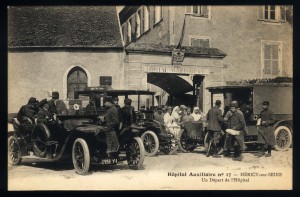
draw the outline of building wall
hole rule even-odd
[[[125,70],[125,88],[132,89],[148,90],[160,93],[163,91],[158,87],[154,85],[147,83],[147,77],[146,66],[165,66],[174,67],[171,63],[171,55],[147,54],[137,54],[131,53],[126,56],[126,60],[124,64]],[[226,67],[223,66],[223,59],[208,58],[186,57],[185,58],[182,65],[185,66],[195,66],[202,69],[206,71],[204,76],[205,76],[203,84],[204,93],[203,96],[203,106],[200,106],[206,114],[210,107],[210,94],[206,87],[213,86],[218,86],[225,85],[225,77]],[[187,77],[181,77],[187,80],[192,85],[192,81]],[[140,101],[144,104],[146,102],[143,100]],[[178,73],[179,75],[183,73]],[[180,86],[180,84],[177,85]]]
[[[183,45],[189,45],[189,35],[202,36],[207,36],[211,38],[211,43],[210,47],[219,49],[228,55],[224,58],[224,64],[228,66],[227,79],[225,80],[233,80],[248,79],[261,78],[261,41],[265,40],[272,41],[282,41],[282,76],[292,76],[292,38],[292,29],[289,23],[266,23],[258,20],[258,12],[259,6],[210,6],[211,15],[208,19],[199,17],[195,17],[188,15],[186,17],[186,25]],[[175,20],[178,24],[176,27],[178,26],[176,34],[180,35],[179,29],[182,24],[182,17],[183,19],[185,9],[181,7],[176,7],[176,12]]]
[[[29,98],[33,96],[40,100],[46,98],[50,99],[51,91],[59,91],[61,100],[66,98],[66,77],[69,70],[74,66],[79,66],[88,71],[87,74],[90,78],[89,86],[99,86],[99,76],[112,76],[112,87],[115,89],[123,89],[124,80],[123,51],[118,52],[112,51],[103,51],[99,52],[91,51],[78,52],[70,51],[60,51],[26,52],[8,52],[8,113],[16,113],[22,105],[26,104]]]
[[[282,76],[292,76],[293,59],[292,42],[293,38],[292,36],[293,32],[292,28],[288,22],[280,23],[268,23],[258,20],[258,16],[259,6],[210,6],[210,13],[208,18],[198,17],[190,15],[186,15],[186,21],[184,33],[183,46],[189,46],[191,36],[204,36],[210,38],[210,47],[219,49],[227,54],[224,60],[224,64],[228,67],[226,75],[226,80],[236,80],[247,79],[264,78],[261,69],[262,65],[261,61],[262,55],[262,41],[280,41],[282,44]],[[148,43],[177,45],[179,41],[182,32],[185,13],[185,6],[163,6],[163,18],[162,22],[153,28],[152,6],[151,5],[150,16],[150,31],[138,39],[136,42],[144,43]]]

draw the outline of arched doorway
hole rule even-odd
[[[74,98],[74,92],[80,90],[82,90],[87,87],[88,83],[87,74],[85,71],[85,70],[78,66],[75,66],[77,67],[72,68],[69,72],[67,76],[67,98]]]

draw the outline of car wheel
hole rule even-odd
[[[164,144],[162,148],[161,146],[161,150],[164,154],[168,154],[171,155],[175,153],[178,149],[178,144],[177,144],[175,139],[171,139],[171,143],[169,143],[165,145]]]
[[[11,165],[18,165],[20,164],[22,160],[21,155],[21,149],[20,144],[16,138],[15,136],[10,136],[8,139],[8,154],[9,152],[8,160]]]
[[[49,130],[47,126],[46,125],[41,123],[42,124],[37,124],[33,129],[31,137],[32,142],[32,146],[34,154],[39,157],[45,157],[47,153],[46,142],[50,139],[51,135]]]
[[[178,149],[182,152],[186,153],[187,152],[191,152],[195,149],[197,145],[195,145],[195,143],[190,140],[188,136],[186,131],[185,130],[181,133],[180,138],[180,140],[178,144]]]
[[[140,169],[142,166],[144,161],[145,155],[145,151],[144,146],[142,141],[139,137],[135,137],[132,141],[127,144],[126,158],[128,163],[129,168],[136,170]]]
[[[72,153],[72,159],[75,170],[77,174],[81,175],[85,175],[88,173],[90,165],[90,155],[88,146],[85,140],[81,138],[77,138],[73,144]]]
[[[142,134],[141,139],[143,143],[145,150],[146,157],[147,156],[153,156],[157,154],[159,147],[159,141],[157,135],[152,131],[147,131]]]
[[[291,131],[288,127],[284,126],[280,126],[276,128],[274,132],[275,136],[275,143],[276,141],[275,147],[274,145],[275,150],[280,151],[284,151],[289,150],[287,149],[291,146],[292,140],[292,135]]]

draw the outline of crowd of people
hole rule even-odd
[[[191,108],[184,105],[174,106],[158,106],[151,109],[154,113],[150,113],[152,117],[151,118],[165,126],[166,130],[172,131],[172,128],[182,128],[186,122],[201,121],[206,124],[206,128],[209,134],[209,142],[215,146],[218,144],[220,138],[224,133],[222,126],[222,124],[227,124],[224,156],[230,156],[230,152],[232,148],[234,149],[233,160],[242,161],[242,151],[245,150],[244,135],[247,135],[247,130],[244,112],[239,107],[237,101],[232,101],[226,114],[222,116],[221,105],[221,101],[217,100],[212,108],[208,112],[206,116],[198,107]],[[132,100],[127,97],[124,101],[124,107],[121,108],[118,103],[119,101],[118,97],[112,97],[108,96],[104,98],[104,104],[107,108],[103,116],[99,117],[99,122],[106,125],[108,130],[112,129],[119,135],[129,126],[133,125],[137,120],[137,115],[133,106],[131,106]],[[17,115],[17,118],[20,123],[29,124],[46,123],[50,121],[56,121],[57,105],[61,105],[64,103],[59,101],[59,92],[52,92],[52,97],[50,100],[44,99],[39,102],[36,98],[32,97],[29,99],[27,104],[21,107]],[[269,102],[264,100],[262,107],[263,109],[259,117],[260,120],[258,125],[258,143],[261,144],[261,151],[256,155],[260,157],[262,156],[271,157],[271,147],[275,144],[275,138],[272,125],[275,121],[274,114],[269,108]],[[206,156],[217,156],[216,151],[212,152],[208,149]],[[143,113],[144,109],[141,107],[140,112],[144,119],[148,118]],[[59,109],[66,109],[66,105]],[[247,106],[245,110],[250,110]],[[265,154],[266,150],[269,153]]]

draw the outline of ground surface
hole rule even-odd
[[[145,157],[143,169],[139,170],[133,170],[129,169],[126,162],[122,162],[115,166],[92,166],[88,175],[84,176],[77,175],[73,169],[72,163],[67,163],[39,162],[35,159],[24,159],[21,165],[17,166],[8,165],[8,190],[111,190],[154,189],[166,190],[179,189],[209,189],[291,189],[292,185],[292,148],[285,152],[275,151],[272,152],[272,157],[256,157],[253,152],[245,152],[243,161],[239,162],[223,156],[219,158],[205,157],[204,149],[200,148],[190,153],[177,153],[174,155],[169,155],[159,154],[154,157]]]

